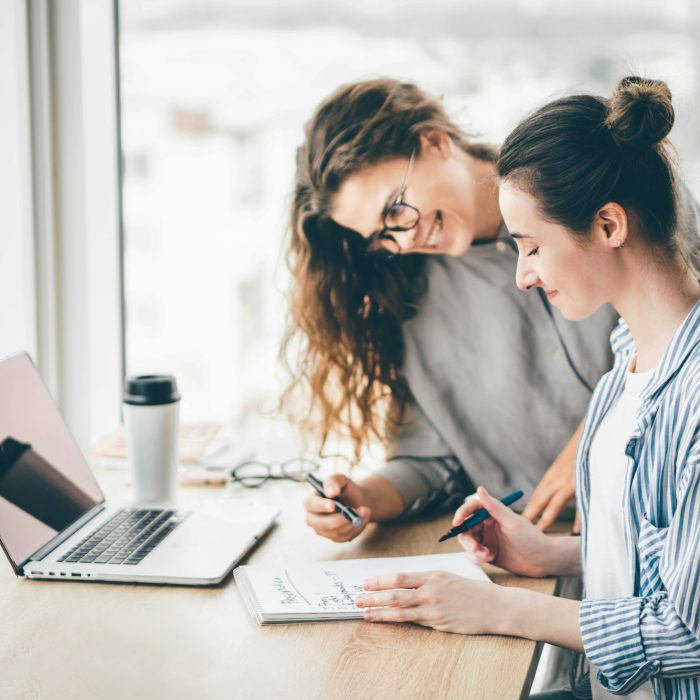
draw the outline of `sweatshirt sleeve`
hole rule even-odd
[[[474,488],[463,467],[417,404],[412,401],[407,406],[402,420],[395,430],[389,445],[385,464],[375,473],[390,480],[400,492],[404,503],[403,517],[431,510],[447,510],[456,508]]]

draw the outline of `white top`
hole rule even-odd
[[[628,371],[624,391],[608,411],[600,424],[591,444],[589,462],[590,499],[588,544],[585,587],[587,599],[599,599],[628,597],[633,595],[633,582],[629,579],[623,520],[623,502],[628,466],[628,459],[625,449],[631,435],[637,426],[636,419],[641,402],[641,395],[655,370],[636,373]],[[597,679],[597,668],[591,664],[591,687],[594,700],[616,697],[601,686]],[[626,697],[635,700],[650,700],[654,698],[651,686],[648,682]]]

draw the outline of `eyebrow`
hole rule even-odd
[[[515,239],[532,238],[532,236],[528,234],[520,233],[516,232],[512,232],[509,234],[511,238]]]

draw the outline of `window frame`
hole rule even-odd
[[[119,145],[117,31],[118,9],[117,1],[87,0],[11,0],[16,38],[15,62],[1,69],[14,71],[11,77],[17,84],[21,114],[18,178],[11,194],[19,203],[22,215],[18,234],[24,243],[23,271],[28,283],[22,297],[27,325],[16,336],[35,361],[44,380],[81,448],[88,449],[100,436],[114,429],[120,420],[120,393],[124,367],[124,333],[121,206],[120,199],[121,170]]]

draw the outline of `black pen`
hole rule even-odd
[[[329,498],[336,504],[336,512],[339,512],[356,527],[360,527],[364,524],[362,518],[351,508],[342,502],[342,500],[338,498]],[[307,473],[305,477],[306,481],[316,490],[321,497],[328,498],[323,489],[323,484],[317,477],[310,473]]]
[[[438,540],[442,542],[467,531],[477,525],[485,521],[490,515],[486,509],[482,508],[459,525],[452,528]],[[504,505],[508,506],[521,498],[524,494],[522,490],[518,490],[504,497],[501,501]]]

